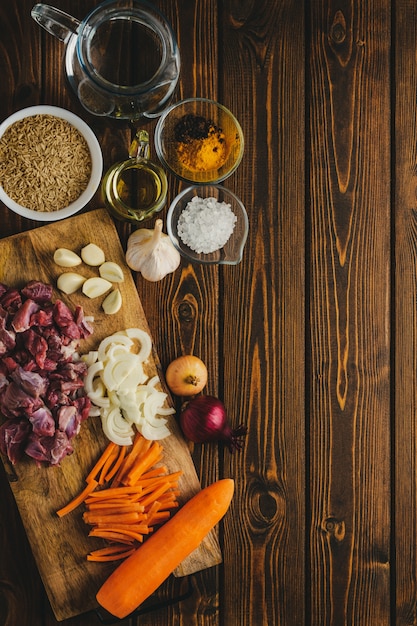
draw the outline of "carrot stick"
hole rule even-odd
[[[96,479],[99,472],[109,456],[111,455],[115,448],[118,445],[112,442],[109,442],[108,444],[89,473],[86,478],[87,483],[94,479]]]
[[[144,512],[144,505],[137,503],[129,503],[128,501],[124,502],[123,501],[118,505],[97,507],[93,508],[87,507],[87,513],[91,513],[97,515],[117,515],[125,513],[134,512]]]
[[[153,516],[149,516],[148,521],[149,524],[159,524],[166,521],[167,520],[171,517],[171,513],[168,511],[158,511],[154,513],[151,515]]]
[[[100,500],[91,502],[86,504],[88,511],[95,511],[110,512],[118,507],[119,511],[122,507],[128,507],[132,510],[135,510],[140,512],[144,512],[144,506],[135,501],[118,498],[120,499],[108,500]]]
[[[114,465],[110,471],[107,474],[105,478],[105,482],[110,482],[112,479],[117,473],[121,465],[122,464],[127,452],[127,447],[125,446],[121,446],[120,448],[119,455]]]
[[[112,540],[129,544],[133,544],[133,538],[127,536],[119,532],[115,532],[108,530],[94,529],[89,532],[89,536]]]
[[[98,556],[104,556],[117,553],[126,551],[126,545],[120,544],[121,545],[114,544],[113,545],[105,546],[106,547],[96,549],[90,552],[90,554],[94,554]]]
[[[142,496],[142,493],[138,493],[138,494],[131,495],[129,496],[129,500],[132,502],[139,502]]]
[[[155,491],[157,489],[164,484],[169,484],[170,488],[176,489],[179,486],[174,476],[172,479],[172,475],[165,475],[165,476],[157,478],[147,481],[149,484],[143,486],[142,496],[144,496]]]
[[[149,498],[150,498],[152,502],[152,496],[156,495],[157,496],[164,495],[164,497],[168,497],[168,495],[173,496],[178,495],[178,490],[175,482],[172,486],[169,482],[161,482],[155,485],[151,491],[147,490],[141,495],[139,500],[142,503]],[[157,499],[154,496],[153,499]]]
[[[159,466],[142,474],[142,475],[139,482],[141,483],[149,479],[162,476],[168,474],[168,468],[165,466]]]
[[[152,441],[145,439],[141,434],[137,433],[134,440],[132,448],[130,452],[126,457],[114,479],[113,483],[115,487],[124,482],[124,478],[128,473],[133,466],[135,462],[141,455],[145,455],[148,450],[152,445]]]
[[[143,533],[139,533],[135,531],[129,529],[125,527],[121,527],[116,525],[115,526],[107,529],[100,529],[102,528],[97,529],[97,532],[109,532],[118,533],[125,536],[136,540],[142,543],[143,539]],[[149,532],[148,526],[145,531]]]
[[[103,511],[101,510],[92,510],[94,511],[87,510],[83,515],[83,519],[87,524],[93,525],[102,521],[111,521],[118,520],[129,523],[137,521],[142,516],[147,515],[142,511],[137,511],[128,509],[125,511],[117,509],[118,510],[109,510],[107,509]]]
[[[151,595],[189,554],[198,547],[206,535],[221,519],[229,508],[234,493],[234,481],[230,479],[223,479],[200,491],[193,497],[169,520],[155,532],[129,557],[118,566],[101,587],[96,596],[100,605],[113,615],[121,619],[126,617]],[[141,584],[136,584],[140,578]],[[146,571],[146,576],[141,575]]]
[[[116,498],[101,499],[99,498],[87,498],[85,502],[86,506],[89,510],[94,510],[103,508],[104,509],[111,509],[115,507],[123,505],[127,502],[134,503],[130,498],[124,497],[118,497]]]
[[[96,499],[102,499],[104,500],[111,497],[115,497],[120,495],[125,496],[126,494],[137,493],[142,493],[142,487],[133,485],[134,486],[128,486],[112,487],[108,489],[104,489],[96,492],[91,493],[89,498]]]
[[[169,479],[172,483],[182,476],[183,472],[181,470],[168,474],[168,470],[164,467],[164,472],[162,473],[158,472],[157,474],[153,475],[149,472],[144,473],[135,484],[139,486],[139,485],[146,489],[150,486],[155,483],[156,484],[162,480],[163,481]],[[156,471],[160,468],[155,468]]]
[[[148,449],[133,466],[128,473],[123,476],[123,483],[127,485],[134,485],[138,479],[142,474],[142,473],[150,468],[162,458],[162,446],[158,442],[154,441]]]
[[[109,471],[112,465],[116,462],[119,455],[119,450],[117,449],[111,453],[106,460],[102,466],[100,473],[99,480],[98,478],[99,485],[103,485],[105,482],[105,478]]]
[[[164,493],[162,497],[160,496],[158,500],[160,506],[159,510],[170,510],[179,506],[178,501],[175,499],[164,499]],[[149,509],[145,512],[149,515]]]
[[[72,511],[85,501],[86,497],[98,486],[98,482],[92,478],[87,484],[85,488],[72,500],[66,505],[60,509],[56,512],[59,517],[62,517]]]
[[[143,516],[143,518],[130,523],[128,522],[119,522],[117,519],[113,521],[109,522],[100,522],[95,525],[95,529],[106,529],[108,530],[116,525],[121,529],[125,528],[128,529],[145,534],[147,534],[149,526],[147,516]]]
[[[95,524],[101,522],[112,521],[114,522],[115,518],[120,522],[138,521],[140,515],[136,512],[123,513],[115,515],[106,515],[94,513],[84,512],[83,517],[84,521],[89,524]]]
[[[161,506],[160,502],[157,500],[156,500],[149,506],[147,511],[146,513],[148,516],[148,518],[153,514],[158,511],[160,510]]]
[[[180,491],[180,490],[175,488],[171,488],[170,490],[161,496],[160,496],[159,500],[164,499],[169,500],[174,499],[172,500],[176,500],[177,496],[179,496],[181,492]]]
[[[170,485],[168,481],[167,483],[163,484],[157,489],[152,492],[142,499],[141,498],[141,503],[145,508],[151,504],[153,502],[159,498],[157,497],[163,494],[168,490],[170,489]]]
[[[128,549],[125,547],[124,551],[111,554],[107,555],[101,555],[95,554],[95,551],[94,551],[87,555],[87,560],[94,562],[106,562],[120,560],[124,559],[133,554],[136,548],[132,548]]]

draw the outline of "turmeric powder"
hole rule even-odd
[[[219,169],[226,161],[229,154],[229,150],[224,133],[221,128],[216,127],[213,121],[204,118],[200,116],[189,114],[180,119],[175,128],[175,138],[177,142],[177,153],[180,164],[185,168],[194,172],[206,172]]]

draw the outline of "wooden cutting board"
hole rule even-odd
[[[84,478],[107,443],[102,432],[100,418],[89,418],[82,426],[81,432],[74,441],[74,453],[66,458],[59,467],[38,468],[32,460],[26,459],[12,466],[6,458],[2,459],[44,585],[57,620],[62,620],[96,608],[95,594],[115,565],[87,562],[86,555],[97,543],[87,536],[87,527],[83,521],[81,507],[60,520],[55,513],[84,487]],[[63,270],[52,261],[56,247],[66,247],[78,253],[84,245],[94,242],[104,250],[107,259],[117,262],[124,269],[125,279],[120,285],[123,301],[122,310],[115,315],[107,316],[100,309],[102,299],[90,300],[81,293],[67,296],[55,290],[54,299],[60,298],[73,309],[78,304],[82,306],[86,315],[94,315],[94,334],[80,344],[80,353],[96,348],[101,340],[114,332],[130,327],[139,327],[149,332],[144,312],[115,227],[106,210],[100,209],[0,240],[0,282],[19,288],[32,278],[56,285],[57,278]],[[161,442],[164,448],[164,461],[170,471],[184,470],[180,480],[181,502],[185,501],[201,489],[187,445],[173,415],[169,421],[171,435]],[[174,573],[178,576],[184,576],[222,562],[216,535],[213,531],[195,552],[190,555]],[[163,378],[158,358],[154,349],[150,370]],[[97,270],[83,265],[75,269],[86,276],[97,275]]]

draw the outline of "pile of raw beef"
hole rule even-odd
[[[80,340],[92,334],[92,328],[85,318],[81,307],[77,307],[73,312],[60,300],[52,301],[52,287],[39,281],[32,281],[19,290],[0,284],[0,423],[0,449],[13,464],[27,454],[39,464],[56,465],[67,455],[73,452],[71,441],[80,429],[81,422],[87,418],[90,410],[90,402],[84,391],[84,380],[87,368],[83,361],[74,358]]]

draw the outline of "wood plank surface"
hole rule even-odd
[[[417,5],[413,2],[403,0],[396,3],[394,90],[394,132],[395,160],[393,166],[395,184],[394,191],[395,212],[393,223],[395,235],[394,246],[395,272],[393,288],[394,292],[395,364],[394,378],[395,388],[393,447],[395,451],[394,480],[395,532],[394,536],[395,554],[395,587],[396,625],[417,624],[417,498],[416,487],[417,465],[417,391],[416,387],[417,375],[417,281],[416,270],[417,264],[416,137],[416,100],[417,76],[415,58],[417,42]]]
[[[80,433],[74,441],[74,453],[63,460],[59,467],[39,469],[32,460],[26,459],[13,465],[2,457],[32,550],[51,604],[58,621],[96,608],[95,594],[113,568],[86,562],[86,554],[93,548],[80,510],[61,519],[54,513],[83,489],[86,476],[108,441],[102,431],[100,418],[89,418],[82,426]],[[80,292],[67,296],[54,289],[54,300],[60,298],[73,310],[82,305],[85,315],[93,317],[94,333],[80,344],[81,353],[96,349],[101,340],[115,332],[132,327],[150,331],[129,269],[125,263],[123,250],[113,222],[105,209],[98,209],[72,218],[0,240],[0,281],[18,289],[33,278],[56,286],[57,277],[64,271],[53,262],[54,251],[60,246],[79,252],[87,243],[94,243],[103,249],[107,259],[118,263],[124,270],[125,279],[119,286],[123,301],[122,309],[114,315],[106,315],[101,309],[101,299],[88,299]],[[179,486],[181,491],[180,504],[186,501],[199,490],[199,481],[185,441],[181,434],[175,416],[170,416],[168,424],[172,434],[162,441],[165,462],[170,472],[182,470]],[[220,563],[221,555],[216,537],[212,532],[199,548],[188,557],[176,570],[176,575],[183,576]],[[157,373],[163,382],[163,375],[155,349],[145,371],[150,378]],[[77,269],[86,277],[97,275],[97,270],[84,264]]]
[[[159,609],[121,623],[128,626],[405,626],[417,625],[417,401],[416,125],[417,113],[417,8],[414,0],[258,0],[154,0],[168,17],[178,38],[182,59],[181,78],[176,97],[207,96],[227,104],[241,122],[247,143],[244,158],[236,173],[224,183],[241,197],[248,211],[250,231],[242,263],[237,267],[207,268],[182,262],[178,270],[155,285],[133,276],[163,371],[177,354],[194,352],[206,362],[210,373],[206,392],[224,398],[232,423],[247,422],[249,431],[243,452],[231,455],[222,444],[187,445],[202,485],[226,475],[236,479],[236,493],[230,512],[216,531],[224,562],[184,578],[171,577],[159,590]],[[0,5],[0,121],[14,111],[38,102],[67,107],[88,121],[101,143],[106,167],[126,155],[132,127],[87,115],[67,88],[61,68],[63,45],[30,21],[30,0]],[[0,626],[58,626],[5,473],[0,466]],[[0,238],[39,228],[39,224],[15,216],[0,205]],[[52,4],[80,18],[100,0],[54,0]],[[90,612],[62,621],[63,626],[100,626],[99,617]],[[166,606],[162,602],[187,591],[190,581],[194,592],[181,602]],[[124,249],[131,227],[116,221],[115,226]],[[185,185],[169,176],[169,201]],[[88,210],[103,206],[98,192]],[[31,486],[37,499],[43,484]],[[145,126],[152,136],[154,120]]]
[[[310,65],[311,76],[310,117],[311,148],[310,191],[311,213],[310,302],[311,384],[310,429],[311,526],[310,535],[311,601],[311,624],[346,624],[390,624],[390,227],[390,5],[382,0],[373,3],[341,2],[312,3]]]
[[[305,14],[303,4],[293,0],[279,2],[263,1],[261,11],[254,11],[251,2],[225,2],[222,20],[224,69],[220,89],[222,100],[241,120],[248,145],[242,166],[228,183],[250,209],[250,236],[241,267],[225,269],[222,279],[228,298],[223,300],[221,316],[223,329],[220,346],[223,364],[222,373],[226,401],[236,419],[247,415],[250,434],[243,461],[225,454],[224,467],[228,475],[237,477],[237,496],[232,505],[232,515],[226,520],[226,537],[234,540],[225,542],[225,597],[223,609],[225,623],[261,626],[303,624],[305,619],[305,504],[303,496],[305,463],[304,380],[305,294],[304,262],[305,235],[304,90]],[[245,84],[244,92],[230,89],[230,84]],[[239,392],[243,379],[246,393]],[[245,507],[245,492],[251,504]],[[233,599],[238,596],[242,599],[237,605]],[[248,572],[242,581],[241,570]]]

